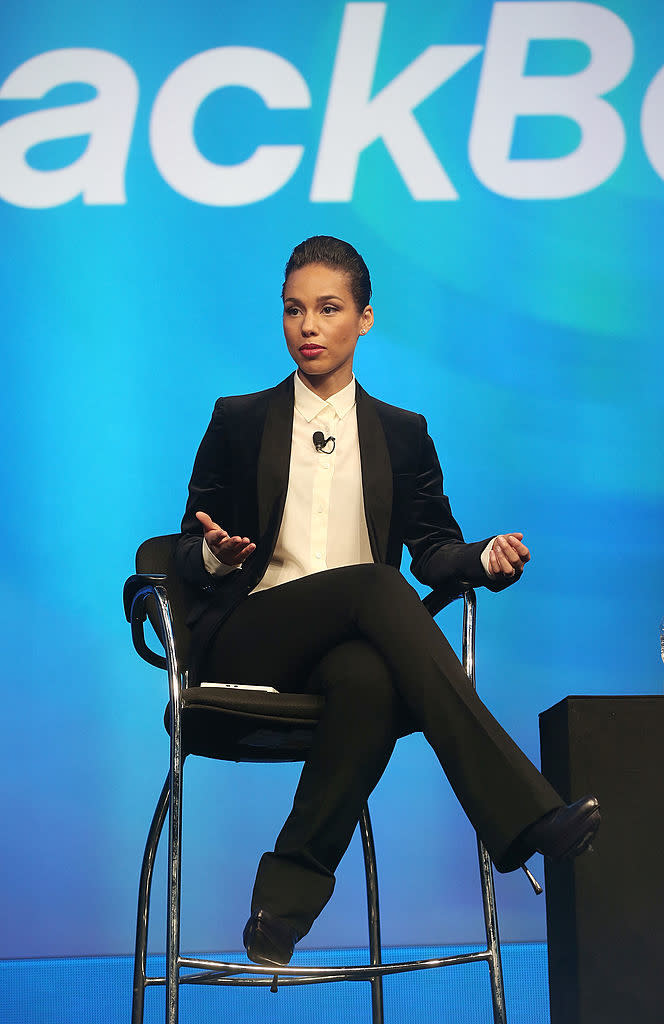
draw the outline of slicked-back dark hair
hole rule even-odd
[[[368,269],[363,259],[353,246],[347,242],[332,236],[319,235],[310,237],[297,245],[293,250],[285,268],[282,290],[282,300],[287,279],[292,272],[312,264],[320,264],[348,272],[350,279],[350,289],[358,312],[362,312],[371,300],[371,282]]]

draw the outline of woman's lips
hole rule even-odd
[[[312,357],[323,351],[324,351],[324,347],[319,345],[311,344],[307,344],[302,346],[301,346],[299,350],[303,356],[308,357]]]

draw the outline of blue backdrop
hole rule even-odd
[[[586,3],[394,0],[387,3],[297,2],[93,4],[28,2],[5,8],[0,53],[0,200],[4,392],[1,619],[4,629],[3,831],[6,917],[0,956],[120,953],[131,949],[136,881],[144,831],[166,767],[163,679],[134,656],[119,598],[140,540],[178,529],[193,457],[217,396],[269,387],[291,370],[280,329],[280,274],[292,246],[314,232],[346,237],[363,253],[373,273],[376,325],[358,352],[356,374],[369,393],[427,415],[454,508],[468,539],[521,529],[534,555],[522,584],[501,595],[479,593],[479,687],[494,713],[537,760],[537,713],[568,694],[652,693],[662,688],[656,629],[664,609],[661,339],[663,146],[662,13],[658,1]],[[403,739],[373,799],[387,943],[464,942],[479,935],[472,835],[423,739]],[[297,769],[191,764],[187,781],[184,943],[197,948],[237,948],[258,855],[269,846],[289,806]],[[358,851],[352,848],[340,872],[337,894],[310,935],[311,945],[363,942]],[[537,939],[543,936],[543,908],[520,878],[498,879],[505,939]]]

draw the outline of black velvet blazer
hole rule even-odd
[[[176,549],[176,563],[183,578],[198,591],[189,620],[193,630],[193,649],[199,657],[221,622],[257,584],[267,568],[275,546],[284,508],[288,483],[294,402],[293,375],[275,387],[255,394],[219,399],[196,457],[189,487],[189,496]],[[374,562],[400,566],[404,543],[412,556],[411,570],[417,579],[429,586],[468,584],[502,590],[502,586],[489,583],[479,558],[490,537],[467,545],[451,512],[437,456],[423,416],[372,399],[357,383],[356,406],[366,520]],[[258,546],[240,570],[216,579],[206,571],[202,557],[202,527],[194,514],[203,510],[232,535],[248,536]]]

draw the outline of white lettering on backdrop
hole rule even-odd
[[[133,69],[121,58],[105,51],[77,48],[51,51],[32,58],[21,65],[7,78],[0,90],[0,99],[40,99],[57,86],[74,82],[85,82],[97,88],[97,96],[90,101],[25,114],[0,125],[0,196],[13,205],[32,208],[48,208],[63,204],[80,195],[87,204],[121,204],[125,202],[125,171],[138,100],[138,83]],[[68,167],[47,171],[35,170],[26,160],[26,152],[40,142],[88,135],[88,144],[83,154]]]
[[[155,99],[150,124],[150,142],[155,163],[165,180],[178,192],[199,203],[216,206],[249,204],[265,198],[282,188],[295,172],[304,151],[304,146],[259,146],[247,160],[228,166],[212,163],[201,154],[194,139],[194,119],[203,100],[213,92],[225,86],[242,86],[256,92],[270,109],[307,109],[311,103],[308,87],[303,77],[289,61],[269,51],[247,47],[221,47],[204,52],[184,62],[167,79]]]
[[[597,188],[613,174],[623,155],[626,134],[619,113],[604,97],[627,76],[633,61],[633,38],[622,18],[598,4],[563,0],[514,0],[494,3],[469,140],[469,158],[477,179],[494,193],[517,199],[569,198]],[[138,83],[131,65],[108,51],[70,48],[37,55],[15,69],[0,88],[0,100],[42,99],[57,86],[83,81],[98,92],[90,101],[21,114],[0,125],[0,197],[13,205],[36,209],[58,206],[79,196],[88,204],[125,204],[125,171],[138,100]],[[346,3],[309,198],[314,202],[351,201],[361,152],[374,141],[381,138],[410,194],[417,200],[453,200],[459,197],[413,111],[481,51],[481,45],[430,45],[371,98],[387,3]],[[253,90],[269,109],[306,109],[312,105],[308,85],[295,65],[273,52],[251,47],[218,47],[189,58],[167,77],[155,100],[150,121],[150,144],[157,170],[175,191],[198,203],[219,206],[251,204],[275,193],[291,179],[302,159],[304,145],[257,145],[248,159],[233,165],[213,164],[197,148],[193,132],[196,113],[207,96],[226,85]],[[518,117],[552,116],[569,118],[581,128],[581,141],[572,153],[557,158],[515,159],[509,157]],[[574,75],[523,75],[532,40],[569,39],[582,41],[590,51],[589,65]],[[664,105],[664,69],[656,75],[646,93],[640,124],[645,151],[656,173],[664,178],[664,147],[659,126]],[[39,171],[28,163],[29,150],[42,142],[87,135],[86,151],[67,167]]]
[[[617,15],[595,4],[572,2],[501,2],[494,4],[481,73],[469,143],[469,154],[474,173],[490,189],[506,197],[536,199],[569,197],[594,189],[613,173],[621,161],[625,143],[625,128],[616,110],[602,96],[623,81],[633,61],[633,40],[627,27]],[[569,155],[543,160],[509,158],[518,115],[559,115],[575,121],[582,130],[581,144]],[[586,44],[591,54],[590,63],[581,72],[560,76],[523,75],[529,46],[532,40],[575,39]]]
[[[350,201],[353,193],[360,152],[377,139],[382,139],[413,198],[420,200],[445,200],[459,198],[413,113],[413,109],[481,51],[481,46],[430,46],[370,100],[370,96],[379,51],[386,5],[382,3],[353,3],[346,6],[336,57],[311,192],[312,201]]]
[[[662,129],[662,124],[664,112],[664,67],[655,76],[647,89],[642,107],[641,118],[641,130],[645,151],[653,167],[660,177],[664,179],[664,133]]]

